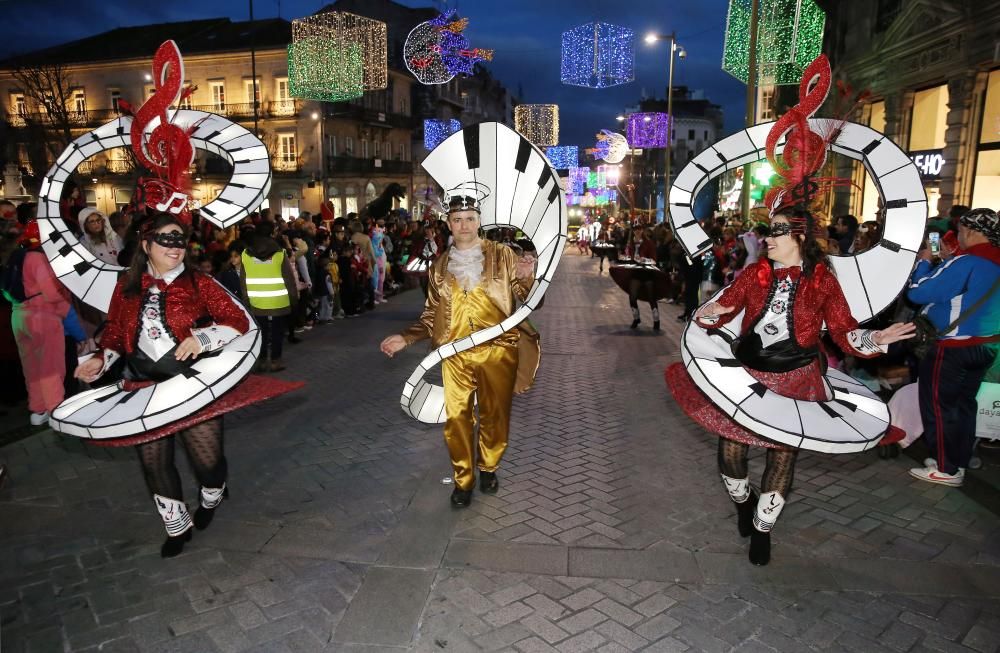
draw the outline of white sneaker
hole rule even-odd
[[[33,426],[40,426],[44,425],[48,422],[49,418],[49,411],[39,413],[31,413],[30,418],[30,424]]]
[[[919,468],[913,468],[909,470],[909,474],[913,477],[924,481],[954,487],[961,487],[963,483],[965,471],[963,469],[959,469],[956,474],[947,474],[938,470],[936,466],[935,467]]]

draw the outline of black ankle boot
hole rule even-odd
[[[213,520],[215,511],[221,503],[221,502],[213,508],[207,508],[199,504],[199,506],[193,516],[193,523],[198,530],[203,530],[207,528]],[[227,499],[229,496],[228,486],[223,490],[223,498]]]
[[[770,559],[770,533],[764,533],[759,531],[755,528],[753,528],[750,535],[749,561],[753,564],[759,566],[764,566],[768,564]]]
[[[659,320],[655,320],[653,324],[653,330],[656,331],[660,331],[660,322]]]
[[[751,488],[750,496],[742,503],[735,503],[738,515],[738,530],[741,537],[750,537],[753,531],[753,519],[756,509],[759,497],[759,493],[755,490]]]
[[[630,328],[632,329],[636,329],[640,323],[640,319],[636,317],[631,324]]]
[[[192,531],[190,528],[179,536],[174,537],[168,536],[161,547],[161,558],[167,558],[174,557],[183,552],[184,544],[192,539]]]
[[[453,491],[450,501],[452,506],[458,508],[465,508],[469,506],[471,502],[473,491],[472,489],[468,490],[462,490],[457,487]]]
[[[496,494],[498,490],[499,486],[495,472],[480,471],[480,491],[487,494]]]

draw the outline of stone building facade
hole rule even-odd
[[[869,88],[873,96],[856,119],[884,132],[918,164],[930,205],[930,216],[946,212],[954,204],[1000,208],[1000,31],[1000,3],[971,0],[934,1],[928,0],[833,0],[821,2],[828,15],[824,49],[830,57],[836,75],[849,81],[856,88]],[[838,191],[833,213],[851,213],[865,219],[874,219],[878,192],[860,165],[842,164],[840,173],[852,175],[859,188]]]

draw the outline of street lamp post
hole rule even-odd
[[[671,170],[671,159],[673,140],[673,134],[675,130],[672,109],[672,101],[674,58],[676,52],[681,59],[686,58],[686,52],[683,47],[678,45],[675,31],[667,35],[650,33],[645,37],[645,41],[650,44],[660,41],[670,41],[670,48],[667,97],[668,132],[667,137],[667,146],[665,152],[664,197],[664,209],[665,215],[669,202],[668,197],[669,193]]]

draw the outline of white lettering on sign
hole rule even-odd
[[[945,162],[943,155],[939,152],[930,152],[928,153],[912,154],[911,159],[920,172],[922,177],[939,176]]]

